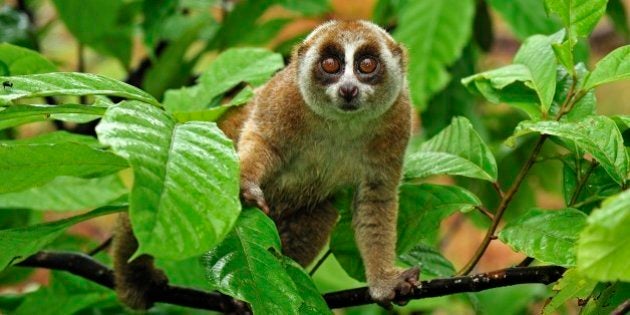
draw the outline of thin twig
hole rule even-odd
[[[449,295],[466,292],[477,292],[493,288],[529,283],[539,283],[548,284],[557,281],[562,275],[566,269],[558,266],[541,266],[524,268],[509,268],[475,275],[422,281],[420,286],[407,294],[397,296],[395,301],[401,301]],[[48,252],[44,251],[36,254],[17,264],[22,267],[35,267],[66,271],[111,289],[114,289],[114,275],[112,270],[85,254],[65,252]],[[208,292],[182,287],[166,285],[153,287],[149,292],[153,302],[172,304],[194,308],[227,312],[234,311],[234,301],[216,292]],[[370,296],[367,286],[355,289],[339,291],[325,294],[324,298],[330,308],[341,308],[375,303]]]
[[[488,229],[484,238],[471,259],[458,273],[458,275],[465,275],[471,272],[480,260],[487,249],[491,241],[496,238],[495,233],[503,215],[527,174],[535,162],[545,142],[549,136],[545,134],[541,134],[532,151],[529,157],[519,172],[512,185],[501,200],[495,212],[494,219],[490,228]],[[558,121],[567,113],[571,111],[573,107],[586,93],[582,91],[576,93],[575,90],[578,80],[574,77],[570,88],[566,98],[554,120]]]
[[[532,257],[526,257],[525,259],[518,264],[517,265],[516,267],[528,267],[535,259]]]
[[[315,265],[309,273],[310,276],[313,276],[317,270],[318,270],[332,252],[330,251],[332,250],[328,249],[323,256],[319,259]]]
[[[108,238],[103,242],[95,248],[91,250],[86,254],[90,256],[94,256],[98,253],[110,246],[114,237],[111,236]]]
[[[499,198],[504,198],[505,196],[505,195],[498,181],[496,181],[492,183],[492,185],[495,190],[499,196]]]
[[[630,313],[630,299],[627,299],[611,312],[611,315],[622,315]]]
[[[494,216],[488,209],[481,205],[477,206],[474,207],[481,213],[492,221],[494,221]]]
[[[588,181],[589,178],[592,173],[597,166],[598,165],[597,161],[593,160],[590,164],[589,168],[586,171],[585,175],[580,179],[578,181],[577,185],[568,205],[572,206],[576,203],[579,196],[583,188]],[[576,176],[579,176],[579,173],[577,173]]]
[[[495,235],[494,235],[504,213],[520,186],[536,159],[541,150],[544,143],[548,137],[547,135],[541,135],[535,145],[530,156],[519,172],[513,184],[505,194],[495,212],[493,221],[491,226],[487,231],[485,237],[472,258],[458,273],[458,275],[465,275],[471,272],[483,255]]]

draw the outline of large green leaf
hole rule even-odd
[[[66,143],[38,144],[0,144],[0,185],[0,193],[15,192],[31,187],[42,185],[52,180],[58,176],[94,177],[105,175],[128,167],[125,160],[111,153],[94,148],[84,144],[68,142]]]
[[[490,150],[480,137],[466,118],[457,117],[452,120],[451,125],[421,146],[418,152],[412,152],[406,159],[404,171],[406,179],[422,178],[440,174],[466,176],[495,182],[497,178],[497,167],[495,159]]]
[[[210,121],[215,122],[225,113],[232,107],[242,105],[247,103],[254,95],[253,89],[248,86],[242,90],[233,98],[226,104],[225,104],[207,109],[196,111],[192,111],[174,112],[173,115],[179,122],[196,121]]]
[[[446,186],[427,184],[415,185],[405,184],[400,187],[398,220],[397,225],[397,254],[405,254],[411,251],[418,243],[433,244],[437,241],[441,221],[456,211],[465,211],[481,204],[476,196],[462,188],[455,186]],[[341,213],[341,217],[332,234],[330,244],[330,249],[346,272],[352,277],[361,281],[365,281],[364,267],[358,250],[356,246],[351,220],[351,195],[347,194],[343,196],[337,196],[337,200],[346,200],[336,204]],[[436,266],[436,270],[445,270],[441,267]]]
[[[599,61],[592,72],[585,80],[583,89],[588,90],[603,84],[630,78],[630,45],[617,48]]]
[[[499,239],[518,252],[522,252],[543,262],[564,266],[575,266],[575,247],[580,230],[585,226],[586,218],[585,214],[577,210],[568,208],[560,210],[548,210],[534,209],[530,210],[514,222],[510,222],[499,234]]]
[[[0,111],[0,130],[20,125],[26,123],[46,120],[51,118],[51,115],[60,114],[74,114],[95,115],[99,116],[105,113],[106,107],[100,106],[90,106],[75,104],[66,104],[62,105],[12,105]]]
[[[557,20],[547,17],[545,13],[545,9],[542,1],[534,0],[489,0],[488,2],[505,20],[518,38],[523,39],[536,34],[550,34],[555,32],[560,28],[560,24]]]
[[[602,281],[630,281],[630,269],[627,264],[630,259],[630,234],[628,230],[630,222],[630,191],[626,191],[606,200],[599,209],[592,212],[587,221],[587,226],[582,232],[578,243],[577,260],[578,270],[590,278]]]
[[[7,104],[17,99],[61,95],[105,95],[116,96],[141,101],[156,105],[160,105],[152,96],[141,90],[122,82],[102,76],[84,73],[57,72],[55,73],[37,74],[20,76],[4,77],[0,77],[0,81],[8,81],[13,83],[13,87],[5,89],[0,95],[0,104]]]
[[[469,211],[476,206],[480,206],[481,202],[475,195],[461,187],[426,184],[415,185],[405,184],[400,187],[399,202],[398,225],[398,234],[397,249],[398,253],[405,253],[421,241],[434,246],[438,239],[440,223],[444,219],[448,217],[457,211]]]
[[[125,66],[129,64],[131,56],[132,41],[131,37],[132,33],[132,20],[133,14],[129,11],[131,7],[125,5],[125,1],[121,0],[92,0],[88,1],[74,0],[53,0],[60,18],[64,23],[68,29],[81,43],[89,45],[98,51],[116,57]]]
[[[519,49],[513,60],[514,64],[522,64],[528,69],[531,75],[531,81],[525,81],[526,85],[536,91],[541,105],[542,112],[546,114],[552,103],[556,87],[556,58],[551,45],[562,40],[563,34],[559,33],[551,36],[537,35],[528,38]]]
[[[300,314],[332,314],[328,306],[310,277],[301,266],[289,258],[283,256],[281,261],[285,270],[295,284],[299,294],[303,301],[303,302],[300,306]]]
[[[589,161],[585,160],[578,154],[573,154],[561,159],[564,165],[563,170],[563,194],[566,204],[572,207],[576,207],[582,210],[590,210],[602,200],[619,192],[621,188],[596,161]]]
[[[598,282],[588,278],[579,273],[574,267],[566,271],[563,276],[553,288],[553,290],[557,292],[549,302],[544,306],[543,315],[555,314],[554,312],[568,301],[571,299],[587,299]]]
[[[130,198],[130,218],[140,246],[135,256],[145,253],[168,259],[183,259],[202,254],[221,241],[230,230],[240,211],[239,191],[238,160],[231,141],[227,139],[214,123],[196,122],[177,124],[173,117],[156,107],[138,102],[125,102],[118,106],[109,108],[96,130],[100,141],[112,147],[115,152],[129,160],[134,172],[134,183]]]
[[[281,55],[259,48],[242,48],[238,49],[230,49],[221,54],[204,72],[199,79],[197,85],[176,90],[170,90],[165,93],[164,107],[171,112],[178,112],[195,111],[207,109],[212,101],[217,97],[242,82],[255,84],[263,82],[273,75],[276,71],[284,66]]]
[[[233,230],[220,245],[205,255],[204,260],[206,267],[206,273],[211,285],[221,292],[250,303],[255,314],[300,314],[306,310],[305,300],[301,297],[306,294],[311,300],[318,296],[317,300],[321,302],[321,297],[314,288],[310,287],[305,290],[304,286],[306,275],[298,275],[294,265],[286,263],[283,257],[278,257],[280,250],[280,240],[273,221],[261,212],[254,209],[248,209],[241,214]],[[318,310],[324,313],[330,313],[326,308]],[[287,267],[288,274],[283,268]]]
[[[412,100],[414,104],[421,109],[425,108],[429,97],[446,86],[450,79],[446,67],[455,62],[460,55],[471,34],[475,3],[471,0],[445,0],[441,1],[406,1],[404,9],[399,11],[399,18],[394,37],[406,45],[409,53],[408,77]]]
[[[120,179],[116,174],[110,176],[90,179],[86,179],[73,177],[58,177],[50,182],[39,187],[33,187],[22,191],[0,194],[0,208],[24,208],[38,210],[69,211],[81,210],[100,207],[106,205],[128,192]]]
[[[507,145],[513,145],[516,137],[533,132],[555,136],[573,143],[585,151],[589,153],[601,164],[608,173],[619,185],[626,181],[628,173],[630,160],[624,146],[623,139],[614,121],[608,117],[602,116],[593,116],[576,123],[568,122],[544,121],[538,122],[524,121],[517,127],[514,136],[507,140]]]
[[[27,296],[17,309],[11,314],[20,315],[27,315],[39,313],[50,314],[75,314],[91,306],[97,305],[103,307],[104,302],[110,302],[107,304],[117,304],[115,294],[112,290],[86,280],[84,278],[61,271],[53,271],[51,277],[50,284]]]
[[[545,4],[548,10],[558,15],[565,26],[567,30],[569,37],[572,42],[576,42],[578,37],[587,37],[593,29],[606,10],[606,5],[608,0],[545,0]]]
[[[53,241],[63,233],[65,229],[77,223],[99,216],[121,211],[121,207],[105,207],[77,216],[57,221],[40,224],[32,226],[4,230],[0,230],[0,271],[10,265],[21,261],[40,250]]]
[[[420,267],[423,277],[429,276],[436,277],[452,277],[456,272],[452,263],[445,258],[438,250],[425,244],[419,243],[408,252],[400,256],[400,260],[411,266],[416,266]]]
[[[472,92],[482,96],[492,103],[506,103],[522,110],[526,112],[530,118],[537,120],[541,118],[542,114],[538,105],[539,100],[535,91],[530,88],[533,84],[532,75],[526,66],[519,64],[514,64],[476,74],[462,79],[461,82]]]
[[[57,71],[57,67],[51,62],[35,51],[6,43],[0,43],[0,62],[4,63],[8,69],[8,73],[4,73],[3,75],[23,75],[39,73],[53,72]]]

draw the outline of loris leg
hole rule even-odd
[[[312,210],[301,209],[296,211],[288,217],[276,220],[282,243],[283,254],[290,257],[304,267],[311,263],[325,245],[331,232],[338,218],[338,214],[336,210],[330,202],[326,202]]]
[[[153,286],[161,286],[167,284],[167,278],[161,270],[155,268],[152,257],[147,255],[142,255],[130,262],[127,262],[137,249],[138,245],[137,241],[132,232],[130,220],[127,213],[121,213],[118,218],[113,241],[113,258],[115,281],[115,289],[119,300],[132,309],[143,310],[150,308],[153,304],[149,296],[149,288]]]

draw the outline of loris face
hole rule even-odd
[[[396,100],[405,86],[405,58],[403,49],[388,33],[375,24],[365,21],[331,21],[315,29],[297,49],[293,59],[297,61],[299,88],[308,106],[316,113],[326,118],[337,120],[364,118],[368,119],[377,117],[384,113]]]

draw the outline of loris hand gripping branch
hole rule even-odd
[[[405,76],[405,51],[382,29],[368,21],[332,21],[318,27],[295,49],[290,64],[259,89],[251,103],[229,114],[218,125],[237,145],[241,169],[241,197],[245,202],[259,207],[273,218],[281,236],[283,253],[305,266],[311,263],[324,246],[339,216],[331,203],[332,194],[345,187],[355,187],[352,219],[358,247],[364,263],[371,296],[381,303],[390,303],[398,292],[408,292],[418,281],[418,269],[403,270],[394,266],[398,201],[397,197],[404,152],[410,135],[411,113]],[[119,297],[132,308],[146,308],[151,306],[145,292],[149,284],[165,280],[162,274],[154,268],[150,257],[142,257],[127,263],[136,246],[127,218],[123,215],[115,236],[114,249],[117,290]]]

